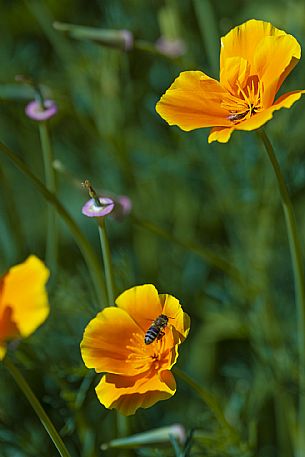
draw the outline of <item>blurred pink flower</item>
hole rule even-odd
[[[132,32],[131,32],[128,30],[121,30],[121,35],[123,42],[125,52],[126,51],[128,51],[132,49],[134,44],[134,40]]]
[[[54,116],[57,112],[57,106],[55,102],[52,100],[48,99],[44,101],[44,106],[42,107],[40,102],[36,100],[31,101],[26,107],[25,110],[26,115],[30,118],[37,121],[44,121]]]
[[[132,202],[131,200],[128,196],[124,195],[120,195],[122,196],[113,197],[115,204],[115,206],[111,216],[117,220],[121,220],[125,218],[125,217],[129,215],[132,209]]]
[[[186,47],[185,42],[181,39],[169,39],[162,36],[156,41],[155,46],[158,51],[164,55],[169,57],[174,58],[181,56],[186,53]]]

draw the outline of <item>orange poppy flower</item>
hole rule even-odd
[[[24,262],[13,267],[4,275],[0,279],[0,360],[2,360],[6,352],[6,343],[11,340],[29,336],[46,319],[49,313],[48,299],[45,285],[49,276],[49,272],[43,263],[36,257],[32,255]]]
[[[275,97],[283,82],[299,60],[301,55],[301,47],[295,38],[267,22],[255,20],[250,20],[236,27],[221,39],[220,65],[220,81],[211,78],[200,71],[190,71],[182,72],[156,105],[157,112],[171,125],[176,125],[186,131],[206,127],[212,127],[208,140],[210,144],[215,140],[223,143],[227,142],[234,130],[253,130],[260,127],[273,117],[273,112],[282,108],[290,108],[294,102],[300,98],[305,90],[298,90],[284,94],[275,101]]]
[[[175,394],[176,387],[175,380],[170,370],[177,360],[178,352],[178,346],[188,334],[190,323],[188,315],[184,313],[178,300],[171,295],[159,294],[153,285],[148,284],[134,287],[122,293],[116,300],[117,307],[109,307],[102,310],[86,327],[81,345],[81,354],[86,366],[90,368],[94,368],[96,372],[106,372],[95,390],[101,403],[108,408],[114,408],[125,415],[132,415],[139,407],[148,408],[160,400],[167,399]],[[169,318],[168,323],[161,331],[159,337],[149,344],[145,344],[144,339],[147,331],[153,323],[162,313]]]

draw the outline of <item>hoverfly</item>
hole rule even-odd
[[[165,333],[163,330],[167,325],[170,318],[164,314],[161,314],[156,318],[146,332],[144,339],[145,344],[148,345],[152,343],[156,340],[160,340],[164,335]]]

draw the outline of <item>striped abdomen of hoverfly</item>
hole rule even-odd
[[[163,329],[167,326],[169,318],[166,315],[162,314],[156,318],[151,325],[147,331],[145,335],[144,340],[145,344],[148,345],[152,343],[157,339],[157,340],[161,339],[164,334]]]

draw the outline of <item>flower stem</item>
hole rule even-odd
[[[195,381],[188,375],[183,371],[176,367],[173,370],[176,375],[190,386],[199,396],[209,408],[214,415],[218,422],[220,426],[224,428],[236,439],[239,437],[237,432],[226,419],[222,410],[218,404],[217,400],[215,399],[213,395]]]
[[[70,454],[64,444],[59,434],[55,428],[49,417],[45,411],[22,374],[16,366],[6,357],[2,362],[9,372],[29,402],[39,418],[41,422],[57,449],[61,457],[70,457]]]
[[[49,191],[56,194],[56,182],[53,164],[53,156],[48,127],[46,122],[39,122],[39,131],[44,165],[46,186]],[[58,234],[56,217],[56,213],[51,205],[49,205],[47,215],[47,225],[46,248],[46,263],[52,272],[53,279],[57,268],[58,239]]]
[[[110,248],[106,228],[106,222],[104,217],[98,218],[98,227],[103,260],[105,272],[106,288],[107,289],[108,303],[109,306],[115,306],[115,287]],[[117,411],[116,418],[116,425],[117,433],[118,437],[123,437],[128,436],[129,432],[129,421],[127,417],[123,416]],[[122,453],[121,457],[128,456],[128,452],[127,454],[126,451]]]
[[[287,231],[293,271],[294,278],[295,296],[297,312],[298,332],[299,366],[299,403],[298,420],[299,424],[297,449],[296,454],[299,457],[303,457],[305,454],[305,364],[305,292],[304,269],[300,242],[293,208],[286,184],[276,157],[271,143],[264,130],[260,128],[259,135],[267,152],[277,180],[282,202]]]
[[[102,253],[105,272],[106,288],[107,289],[108,303],[109,306],[114,306],[115,302],[114,287],[114,280],[113,273],[112,262],[109,244],[106,228],[105,221],[103,217],[98,218],[98,227],[101,247]]]
[[[6,169],[0,165],[0,171],[1,193],[3,201],[4,211],[6,215],[9,231],[12,241],[12,246],[14,246],[15,252],[21,257],[25,257],[27,253],[25,248],[24,237],[22,226],[22,222],[17,207],[17,195],[15,194],[14,187],[11,183],[7,174],[4,170]]]
[[[206,262],[222,271],[241,286],[248,295],[255,294],[257,287],[253,284],[249,284],[248,278],[244,277],[240,271],[235,266],[225,259],[219,256],[207,248],[200,246],[193,242],[182,240],[176,237],[171,233],[163,228],[145,220],[143,220],[136,216],[132,216],[132,221],[135,226],[148,231],[177,245],[184,249],[194,253]]]
[[[10,160],[33,184],[48,202],[50,202],[55,208],[66,224],[74,238],[87,264],[94,286],[95,286],[96,296],[100,303],[103,303],[105,298],[105,288],[103,278],[103,276],[98,259],[92,247],[74,220],[53,193],[50,192],[45,186],[31,171],[26,164],[17,157],[7,146],[0,142],[0,149]]]
[[[217,28],[217,22],[215,17],[214,8],[214,3],[209,0],[193,0],[193,3],[198,22],[199,27],[204,43],[208,57],[209,62],[212,72],[215,77],[219,72],[219,61],[218,57],[219,53],[219,34]]]

